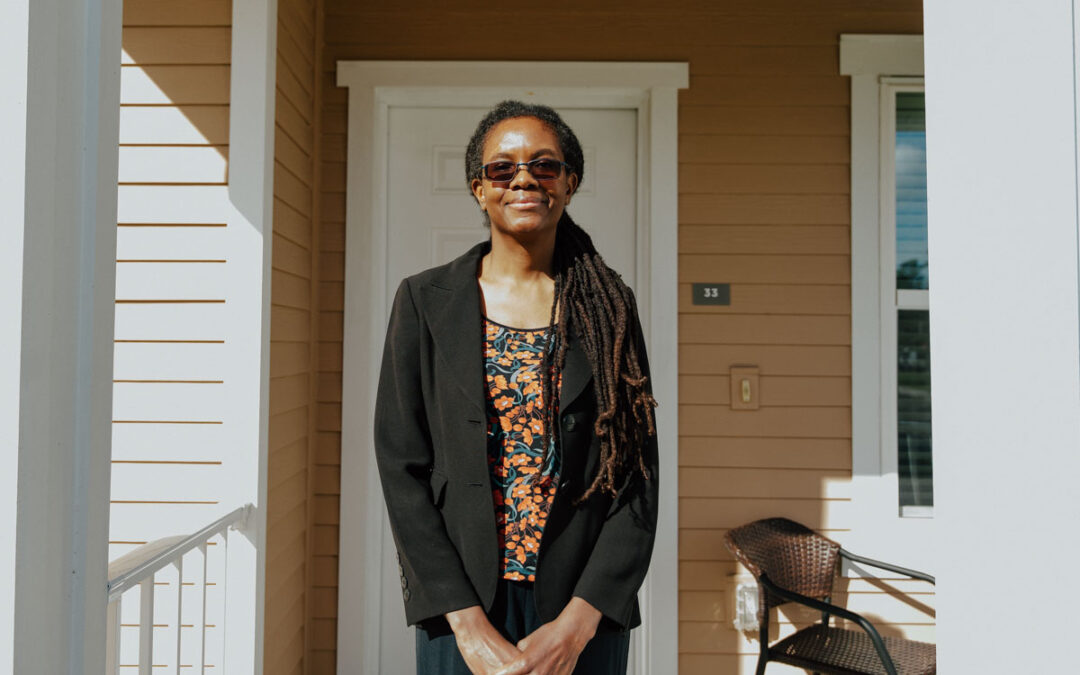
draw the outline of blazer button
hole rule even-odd
[[[404,588],[403,593],[403,598],[406,602],[410,599],[411,594],[409,590]]]
[[[403,574],[400,578],[401,586],[403,590],[407,590],[408,583],[407,579]]]
[[[575,418],[571,415],[568,414],[563,416],[563,429],[569,432],[573,432],[576,426],[576,422]]]

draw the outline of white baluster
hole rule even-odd
[[[207,547],[205,542],[198,546],[198,555],[202,557],[196,564],[191,566],[193,590],[188,607],[188,613],[191,618],[192,628],[190,639],[187,643],[187,651],[194,675],[204,675],[205,669],[206,635],[206,594],[207,572]]]
[[[139,654],[139,675],[151,675],[152,671],[153,650],[154,592],[154,574],[140,582],[140,616],[139,639],[140,643]]]
[[[183,594],[183,554],[178,556],[175,564],[177,575],[175,636],[176,634],[176,641],[174,671],[175,675],[180,675],[181,671],[182,620]]]
[[[119,675],[121,628],[121,610],[122,596],[109,603],[107,608],[106,629],[106,675]]]

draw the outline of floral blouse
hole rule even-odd
[[[498,532],[502,547],[500,570],[504,579],[534,581],[541,536],[551,508],[557,484],[557,471],[553,435],[546,466],[543,466],[543,399],[540,366],[549,341],[548,328],[532,329],[512,328],[496,323],[484,317],[485,339],[484,349],[488,427],[488,463],[494,500]],[[550,419],[558,419],[556,409]]]

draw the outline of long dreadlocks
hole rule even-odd
[[[637,469],[645,478],[649,478],[643,453],[648,437],[656,434],[653,409],[657,403],[649,391],[639,356],[645,353],[633,294],[619,274],[608,266],[597,252],[588,234],[564,211],[557,227],[553,261],[555,288],[547,335],[555,334],[541,364],[543,401],[550,402],[564,365],[570,330],[580,340],[592,369],[598,414],[593,429],[601,444],[599,470],[591,485],[576,501],[583,501],[599,490],[616,496],[618,486],[630,471]],[[565,160],[580,182],[584,176],[584,160],[581,146],[575,134],[551,107],[505,100],[493,108],[481,121],[469,142],[465,158],[466,180],[480,177],[484,142],[490,130],[502,120],[519,117],[532,117],[544,122],[555,133]],[[546,466],[552,436],[553,405],[546,405],[544,411],[544,430],[542,444]],[[556,307],[561,308],[561,320],[556,323]]]

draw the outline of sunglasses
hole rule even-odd
[[[517,163],[507,160],[499,160],[482,165],[481,169],[484,176],[493,183],[509,184],[516,176],[520,167],[524,166],[536,181],[550,181],[558,179],[562,173],[563,167],[570,168],[570,164],[551,158],[539,158],[530,161]]]

